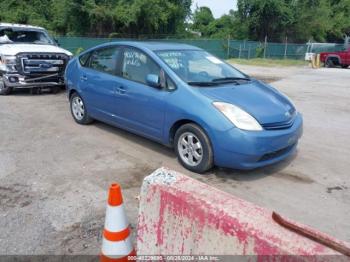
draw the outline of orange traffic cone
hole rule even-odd
[[[100,262],[129,261],[136,260],[129,256],[136,256],[136,253],[133,247],[130,234],[130,229],[128,221],[124,209],[121,188],[118,184],[114,184],[110,185],[107,207],[104,230],[103,232],[102,249]]]

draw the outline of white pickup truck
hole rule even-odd
[[[44,88],[49,88],[54,93],[59,91],[64,84],[64,70],[73,53],[59,47],[54,39],[52,39],[44,28],[33,26],[16,24],[0,23],[0,95],[8,95],[15,88],[29,88],[33,94],[39,92]]]

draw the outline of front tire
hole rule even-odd
[[[71,113],[75,121],[79,124],[85,125],[89,124],[94,121],[93,120],[88,114],[83,100],[81,97],[78,93],[75,93],[71,96],[70,101],[70,105]]]
[[[213,153],[210,141],[208,137],[202,128],[195,124],[185,124],[178,129],[175,135],[174,143],[175,151],[180,162],[185,168],[191,171],[198,173],[203,173],[207,171],[213,167]]]
[[[4,82],[1,76],[0,78],[0,95],[8,95],[12,92],[12,88],[11,87],[7,87]]]

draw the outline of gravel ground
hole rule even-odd
[[[98,254],[100,250],[107,189],[110,183],[116,181],[122,185],[127,212],[133,228],[137,222],[138,203],[136,198],[144,177],[160,166],[166,166],[189,175],[194,178],[247,200],[270,209],[346,241],[350,241],[350,185],[349,181],[350,157],[350,70],[332,69],[286,68],[265,68],[237,65],[242,71],[268,81],[292,98],[298,109],[304,116],[304,134],[296,154],[279,164],[247,172],[215,168],[206,175],[197,175],[183,169],[178,163],[172,150],[150,141],[98,122],[88,126],[77,125],[71,118],[65,93],[55,95],[47,94],[33,96],[22,92],[0,98],[0,254]]]

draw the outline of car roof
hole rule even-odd
[[[181,43],[168,42],[150,41],[123,41],[121,42],[112,42],[108,44],[111,45],[115,44],[122,45],[126,45],[139,48],[142,49],[147,49],[152,51],[171,50],[201,50],[201,49],[195,46],[190,45]]]
[[[0,23],[0,28],[9,28],[7,27],[12,28],[10,27],[14,28],[31,29],[46,30],[43,28],[38,26],[26,25],[22,24],[8,23]]]

